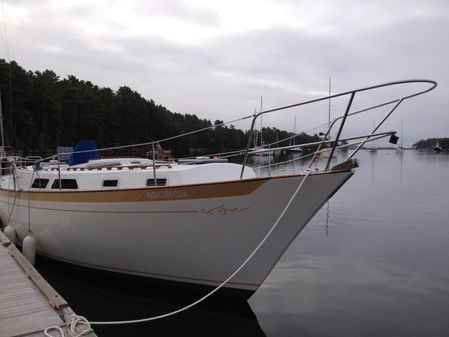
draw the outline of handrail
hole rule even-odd
[[[263,111],[253,115],[253,118],[248,138],[247,146],[245,150],[245,156],[240,176],[240,179],[242,179],[248,159],[249,150],[256,120],[263,115],[270,113],[315,103],[326,100],[350,95],[350,98],[344,114],[333,121],[329,127],[326,135],[318,147],[317,151],[319,151],[330,132],[332,128],[338,120],[342,120],[337,136],[332,147],[331,153],[332,155],[337,145],[347,117],[348,117],[381,107],[396,103],[392,110],[386,115],[382,121],[371,133],[374,133],[396,109],[403,101],[428,92],[434,89],[438,85],[435,81],[423,79],[417,79],[415,80],[406,80],[390,82],[358,89],[314,99],[288,105]],[[356,93],[368,91],[390,86],[394,86],[408,84],[415,84],[420,83],[430,84],[430,87],[420,91],[414,92],[408,95],[376,105],[354,112],[350,113],[350,109]],[[352,153],[350,159],[358,151],[369,138],[369,135],[366,140]],[[328,170],[330,165],[331,155],[326,165],[326,170]],[[315,155],[311,161],[309,167],[314,163]]]
[[[329,168],[330,162],[335,150],[335,148],[339,140],[342,131],[349,112],[353,102],[355,96],[355,92],[352,92],[346,110],[341,123],[334,143],[331,152],[329,159],[326,165],[326,170],[330,169]],[[331,129],[329,126],[328,133],[329,134]],[[310,165],[312,165],[314,159],[313,158]]]

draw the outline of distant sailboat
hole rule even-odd
[[[292,146],[296,145],[296,135],[297,137],[296,130],[296,115],[294,118],[294,125],[292,138],[290,140],[290,144],[288,145]],[[289,149],[288,152],[293,153],[297,153],[301,154],[303,151],[303,149],[298,146],[299,147],[294,147]]]
[[[396,149],[396,153],[401,154],[403,153],[403,121],[401,121],[401,142],[400,146]]]
[[[442,149],[438,141],[437,142],[435,146],[434,145],[433,151],[436,153],[440,153]]]
[[[368,149],[369,152],[372,153],[377,153],[377,147],[373,145],[375,144],[373,142],[370,147]],[[373,129],[377,128],[376,127],[376,124],[374,120],[373,122]]]
[[[250,149],[252,153],[250,154],[252,155],[263,156],[267,156],[272,157],[274,154],[274,150],[269,150],[269,146],[267,149],[264,145],[263,136],[262,115],[260,118],[260,132],[258,133],[256,129],[255,131],[254,144],[254,148]],[[263,109],[263,96],[261,96],[260,106],[260,110],[262,113]],[[260,145],[258,145],[258,134],[261,134],[260,135]]]

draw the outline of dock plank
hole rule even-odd
[[[17,336],[37,337],[44,336],[43,330],[50,326],[59,326],[66,331],[65,323],[74,313],[69,307],[66,301],[58,294],[28,262],[20,252],[7,238],[0,230],[0,337],[13,337]],[[85,336],[95,337],[94,333]]]

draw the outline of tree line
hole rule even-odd
[[[440,147],[443,149],[449,149],[449,138],[429,138],[425,140],[421,140],[414,144],[413,147],[415,147],[418,149],[433,149],[439,142]]]
[[[100,147],[112,147],[122,145],[149,142],[212,126],[217,126],[206,131],[164,143],[163,147],[171,150],[177,156],[224,152],[245,148],[249,132],[236,128],[232,125],[220,126],[223,122],[219,120],[212,122],[206,119],[200,119],[196,115],[172,112],[128,87],[123,85],[116,92],[110,88],[98,86],[89,81],[81,80],[72,75],[61,79],[53,70],[37,71],[25,70],[14,61],[8,62],[0,59],[0,84],[5,144],[21,151],[22,155],[55,153],[57,146],[75,146],[81,139],[94,139]],[[288,137],[291,133],[275,128],[262,128],[265,143],[271,143]],[[302,133],[296,140],[296,144],[318,140],[318,135],[310,136]],[[148,151],[148,147],[139,150],[142,154]],[[281,145],[288,145],[288,141],[284,141]]]

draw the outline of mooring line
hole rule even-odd
[[[142,323],[166,318],[183,312],[199,304],[214,294],[231,280],[235,275],[241,271],[261,248],[271,235],[291,205],[307,179],[311,172],[309,168],[305,174],[279,216],[265,236],[251,253],[235,271],[220,284],[204,296],[193,302],[181,308],[164,314],[140,319],[116,321],[94,321],[90,322],[84,317],[76,315],[72,316],[67,323],[69,332],[72,336],[80,336],[91,332],[91,325],[118,325]],[[72,331],[75,332],[78,324],[85,325],[85,330],[75,335],[72,335]],[[53,337],[48,331],[52,329],[58,330],[61,334],[62,330],[58,327],[48,327],[45,331],[46,336]],[[61,337],[65,337],[63,333]]]

